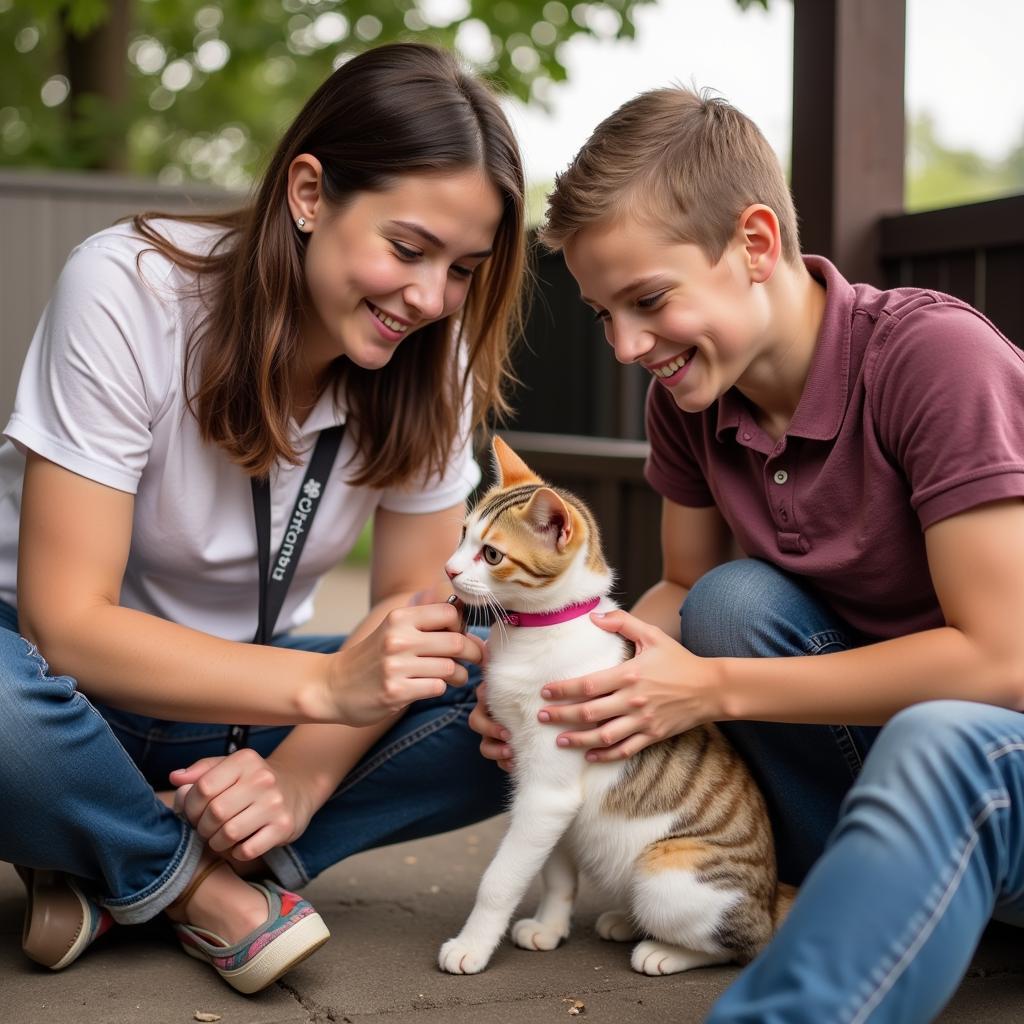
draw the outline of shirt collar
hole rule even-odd
[[[803,255],[803,261],[810,274],[823,283],[826,289],[826,304],[807,378],[796,410],[785,433],[815,440],[831,440],[836,436],[845,413],[849,384],[852,319],[855,302],[855,290],[828,259],[814,255]],[[743,422],[753,422],[750,402],[733,386],[717,402],[716,438],[721,441],[724,430],[740,427]]]
[[[316,404],[301,426],[292,422],[292,428],[298,440],[306,440],[333,426],[346,422],[347,414],[347,405],[343,388],[337,390],[331,382],[319,397]]]

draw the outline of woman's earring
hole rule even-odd
[[[297,227],[301,230],[305,228],[306,222],[305,217],[299,217],[296,223]]]

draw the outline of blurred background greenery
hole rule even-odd
[[[590,5],[549,0],[158,0],[0,0],[0,119],[1,159],[4,164],[129,171],[174,183],[190,178],[230,187],[244,187],[259,170],[260,161],[303,102],[334,67],[370,46],[399,39],[423,39],[456,48],[512,97],[543,104],[546,90],[567,75],[559,53],[563,43],[578,35],[629,38],[634,34],[633,10],[654,0],[608,0]]]
[[[258,174],[262,160],[306,97],[335,66],[366,48],[395,39],[424,39],[454,48],[509,96],[534,108],[545,108],[554,87],[571,73],[568,42],[631,40],[636,34],[636,13],[656,4],[689,4],[695,33],[710,0],[325,0],[0,0],[0,161],[1,165],[115,171],[154,177],[169,185],[195,181],[244,190]],[[908,123],[906,207],[915,210],[1024,190],[1024,129],[1001,156],[985,155],[943,140],[932,113],[917,111]],[[531,210],[536,220],[550,181],[531,181]],[[769,9],[770,0],[723,0],[736,9]],[[623,99],[635,90],[623,82]],[[774,11],[790,0],[773,0]]]

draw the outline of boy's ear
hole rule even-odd
[[[782,251],[781,232],[778,218],[771,208],[762,204],[751,204],[739,215],[738,230],[741,233],[748,267],[751,279],[757,283],[764,283],[771,278],[780,259]]]
[[[546,537],[559,552],[563,551],[571,538],[573,530],[572,515],[570,509],[554,490],[543,486],[534,493],[523,514],[529,525],[538,533]]]
[[[536,476],[510,446],[499,437],[495,436],[492,442],[492,448],[495,471],[500,487],[509,487],[525,483],[539,483],[540,479]]]

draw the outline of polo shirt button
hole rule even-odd
[[[788,479],[788,472],[782,469],[776,471],[773,478],[775,483],[779,485],[782,485],[786,483]]]
[[[752,435],[748,432],[744,432],[742,435],[743,440],[750,440]]]

